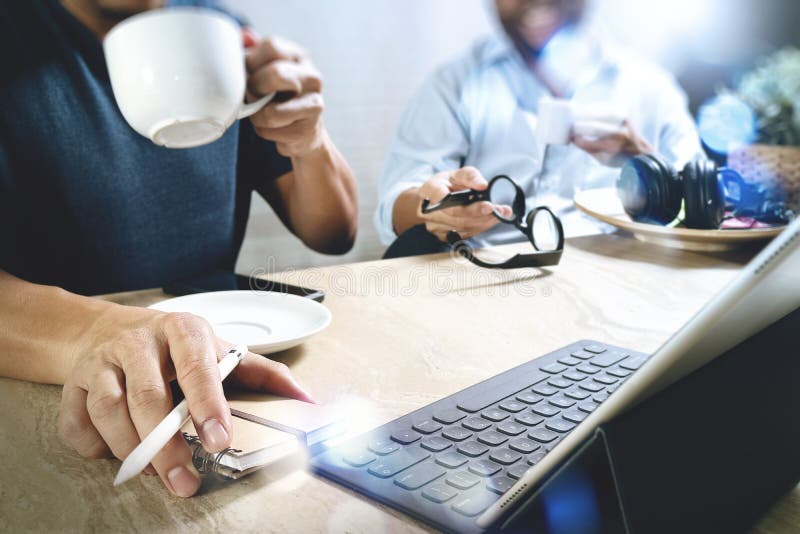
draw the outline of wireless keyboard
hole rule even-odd
[[[475,519],[506,492],[530,467],[540,461],[555,445],[613,393],[623,381],[645,362],[648,355],[592,341],[580,341],[495,376],[350,440],[313,458],[312,468],[321,475],[445,531],[460,532],[479,531]]]

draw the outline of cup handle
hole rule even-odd
[[[250,116],[259,111],[271,101],[274,97],[276,93],[270,93],[251,103],[243,103],[239,110],[237,117],[239,120]]]

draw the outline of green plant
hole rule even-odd
[[[733,93],[752,108],[757,118],[757,142],[765,144],[777,145],[800,146],[800,49],[788,47],[760,60],[757,66],[743,76]]]

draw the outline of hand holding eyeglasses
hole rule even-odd
[[[423,199],[420,209],[422,215],[459,207],[472,208],[476,205],[489,205],[489,216],[495,217],[496,223],[512,224],[526,236],[537,252],[526,254],[519,254],[497,261],[488,261],[479,255],[463,240],[467,238],[452,228],[447,231],[446,239],[463,256],[473,263],[482,267],[507,269],[527,267],[538,267],[558,264],[563,251],[564,237],[562,224],[556,215],[547,207],[541,206],[535,208],[526,214],[526,198],[523,190],[508,176],[502,175],[495,177],[484,187],[451,192],[435,203],[431,203],[428,197]]]
[[[451,231],[456,231],[464,238],[469,238],[484,232],[499,223],[498,219],[492,214],[495,209],[509,217],[512,212],[510,206],[493,206],[490,202],[483,200],[468,204],[456,204],[450,207],[444,207],[436,211],[424,212],[420,211],[418,215],[425,221],[426,230],[437,237],[441,242],[447,242],[447,234]],[[488,186],[488,182],[475,167],[465,167],[457,170],[438,173],[432,177],[420,187],[418,194],[420,198],[438,201],[455,192],[465,190],[484,191]]]

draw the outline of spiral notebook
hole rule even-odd
[[[228,396],[232,414],[232,439],[230,447],[219,453],[206,452],[191,421],[182,428],[183,435],[192,448],[194,464],[201,473],[213,473],[229,479],[236,479],[260,469],[295,458],[299,455],[314,451],[322,446],[323,441],[341,433],[344,429],[337,419],[335,410],[332,406],[319,405],[263,394],[237,393]]]

